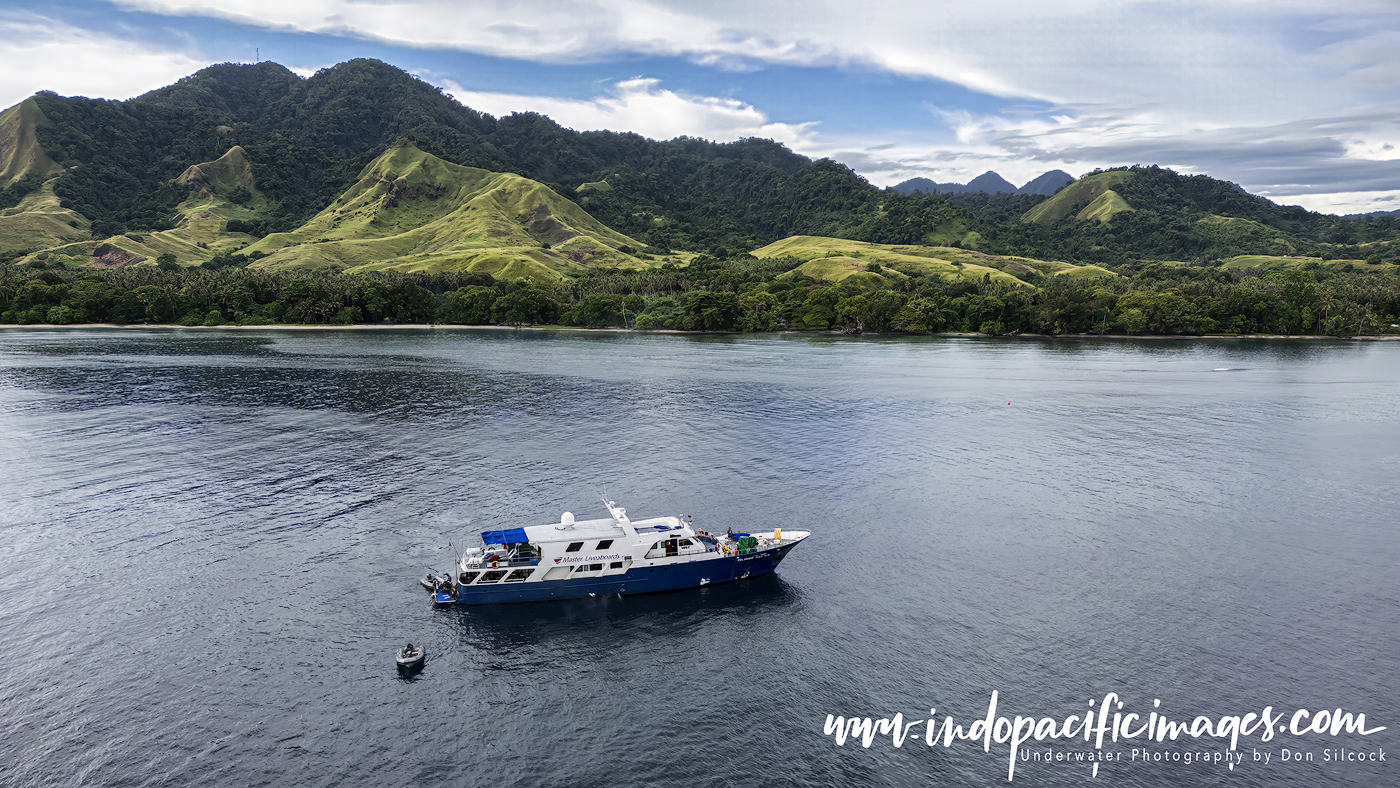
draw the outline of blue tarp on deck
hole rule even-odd
[[[526,543],[530,541],[523,528],[516,528],[506,530],[488,531],[481,534],[484,543],[488,545],[493,544],[509,544]]]

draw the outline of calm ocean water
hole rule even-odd
[[[1085,763],[1018,761],[1013,784],[1031,786],[1400,786],[1390,749],[1400,743],[1400,343],[1224,341],[1057,341],[812,337],[701,337],[477,331],[192,331],[134,330],[0,330],[0,786],[34,785],[899,786],[1007,784],[1008,744],[926,745],[919,726],[901,748],[881,735],[868,748],[824,734],[827,715],[978,720],[996,690],[1000,714],[1063,718],[1116,691],[1127,711],[1179,718],[1343,708],[1389,729],[1371,736],[1241,737],[1242,764],[1172,762],[1170,753],[1224,753],[1229,743],[1209,737],[1150,745],[1105,741],[1097,779]],[[416,579],[485,529],[554,521],[562,510],[602,517],[598,487],[639,516],[688,513],[709,529],[799,527],[815,532],[771,577],[684,593],[491,608],[432,610]],[[429,664],[411,681],[395,673],[392,651],[407,640],[427,645]],[[1388,754],[1386,763],[1323,760],[1333,748]],[[1031,743],[1033,753],[1094,751],[1082,741]],[[1166,754],[1165,762],[1129,759],[1134,746]],[[1285,748],[1314,760],[1281,762]]]

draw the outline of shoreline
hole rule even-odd
[[[1364,341],[1400,341],[1400,334],[1364,335],[1341,337],[1322,335],[1289,335],[1267,334],[1214,335],[1028,334],[986,335],[974,332],[938,332],[930,334],[869,333],[849,335],[833,330],[818,330],[806,331],[789,329],[770,332],[747,332],[693,331],[674,329],[655,329],[593,328],[550,325],[542,326],[465,325],[449,324],[387,324],[317,325],[295,324],[263,325],[185,326],[177,324],[140,324],[84,323],[80,324],[0,324],[0,330],[33,330],[76,329],[217,331],[222,330],[249,331],[253,330],[330,331],[397,330],[435,331],[440,330],[557,331],[634,334],[661,334],[711,336],[798,334],[830,336],[911,337],[921,336],[998,339],[1096,339],[1119,340],[1231,340],[1238,339]]]

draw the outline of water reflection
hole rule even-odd
[[[671,638],[695,636],[716,620],[742,624],[745,620],[794,615],[803,605],[799,589],[775,573],[760,577],[698,589],[652,594],[494,606],[486,605],[438,610],[437,623],[446,625],[463,643],[497,652],[514,653],[525,647],[568,652],[580,648],[608,651],[611,643],[638,637]]]

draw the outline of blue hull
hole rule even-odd
[[[742,555],[722,556],[708,560],[660,566],[633,568],[622,574],[589,578],[463,586],[458,584],[457,604],[469,605],[576,599],[610,595],[634,595],[688,589],[754,577],[771,572],[796,543],[769,550]],[[435,596],[447,602],[447,594],[439,592]]]

